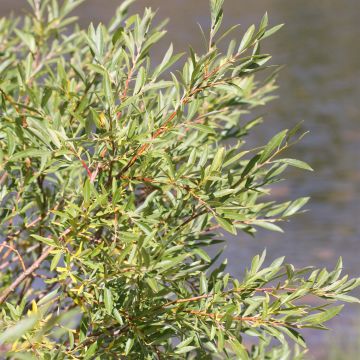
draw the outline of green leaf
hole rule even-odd
[[[107,288],[105,288],[104,291],[104,298],[105,308],[107,312],[110,315],[112,313],[114,304],[113,303],[113,296],[111,290]]]
[[[90,345],[85,354],[85,355],[84,359],[87,360],[93,358],[93,356],[95,353],[98,347],[98,344],[96,340],[95,342]]]
[[[218,198],[222,197],[227,196],[234,193],[235,190],[233,189],[224,189],[222,190],[217,191],[214,193],[214,197],[220,197]]]
[[[130,352],[134,344],[134,339],[132,338],[128,338],[130,339],[127,339],[125,347],[125,355],[129,355]]]
[[[115,32],[112,38],[112,43],[115,45],[122,37],[123,31],[124,33],[124,29],[123,27],[119,27]]]
[[[241,175],[241,178],[245,178],[251,171],[255,169],[259,161],[260,157],[260,155],[257,155],[248,161],[248,162],[243,171]]]
[[[144,67],[141,67],[139,71],[137,76],[135,85],[134,90],[134,94],[138,94],[141,90],[145,84],[146,80],[146,71]]]
[[[283,216],[289,216],[293,215],[299,211],[310,199],[309,197],[302,197],[304,198],[300,198],[291,203],[285,211],[284,210]]]
[[[179,343],[176,347],[176,349],[179,349],[189,345],[192,341],[193,341],[194,337],[190,337],[186,339]]]
[[[282,163],[287,164],[291,166],[310,171],[313,171],[313,169],[305,162],[298,160],[289,158],[285,158],[283,159],[275,160],[274,162]]]
[[[53,239],[46,237],[40,236],[35,234],[31,234],[32,237],[41,242],[47,245],[56,247],[57,246],[57,242]]]
[[[266,12],[263,17],[260,23],[259,30],[260,31],[261,31],[267,28],[269,21],[268,17],[268,13]]]
[[[160,290],[159,289],[158,283],[155,278],[146,278],[146,281],[147,283],[155,294],[156,293]]]
[[[29,49],[33,54],[36,52],[36,43],[34,35],[30,33],[15,28],[15,31],[16,33],[22,41]]]
[[[187,126],[190,128],[192,128],[198,130],[201,132],[209,134],[216,134],[215,130],[213,129],[209,126],[201,124],[191,124]]]
[[[340,306],[335,306],[316,314],[314,314],[304,317],[299,320],[299,322],[309,324],[321,324],[329,320],[334,317],[342,310],[343,306],[344,305],[338,305]]]
[[[88,177],[85,181],[83,188],[83,197],[85,206],[86,206],[90,203],[91,189],[90,179]]]
[[[198,348],[195,346],[185,346],[175,350],[175,353],[178,354],[184,354],[192,351]]]
[[[50,155],[51,153],[52,152],[45,150],[47,149],[39,149],[31,148],[33,149],[29,149],[22,151],[18,152],[11,156],[11,161],[15,161],[20,159],[23,158],[30,157],[28,158],[35,157],[41,157],[45,155]]]
[[[210,263],[211,262],[211,258],[210,257],[207,253],[206,251],[201,248],[196,248],[194,249],[193,250],[194,254],[198,255],[199,256],[205,261]]]
[[[251,25],[246,32],[243,37],[240,44],[238,51],[238,53],[240,53],[247,49],[250,44],[251,44],[255,29],[255,25]]]
[[[106,76],[107,72],[106,68],[102,65],[97,64],[94,63],[90,64],[89,64],[86,66],[95,72],[103,76]]]
[[[39,306],[41,306],[48,303],[48,302],[52,301],[58,297],[58,289],[55,289],[55,290],[47,294],[41,298],[37,304]]]
[[[47,106],[49,100],[51,97],[53,90],[52,88],[47,88],[47,86],[44,90],[43,95],[41,101],[41,105],[42,107],[46,107],[46,104]]]
[[[288,130],[284,130],[277,134],[271,139],[262,152],[259,161],[259,163],[263,163],[266,161],[273,155],[274,151],[278,149],[287,135]]]
[[[113,313],[113,314],[115,318],[122,327],[123,323],[124,325],[123,320],[119,312],[116,308],[114,308]]]
[[[356,297],[348,295],[340,294],[336,294],[336,300],[341,301],[352,303],[360,303],[360,299]]]
[[[289,327],[284,327],[280,330],[283,332],[296,342],[298,344],[304,348],[308,347],[307,346],[305,341],[303,337],[295,330]]]
[[[206,275],[203,273],[201,273],[200,278],[200,294],[204,294],[207,293],[208,289],[208,285]]]
[[[232,223],[232,222],[227,219],[224,218],[219,216],[215,216],[215,218],[218,224],[225,230],[232,234],[236,235],[237,233],[236,229]]]
[[[254,221],[253,220],[252,225],[258,226],[271,231],[279,232],[283,233],[284,232],[280,227],[275,224],[271,222],[261,221]]]
[[[114,105],[114,98],[112,89],[112,85],[109,74],[107,72],[104,76],[104,88],[105,96],[107,101],[111,107]]]
[[[239,359],[244,360],[249,360],[249,356],[244,345],[239,342],[238,340],[234,339],[233,339],[229,341],[229,343],[231,347]]]
[[[52,262],[51,260],[50,270],[53,271],[57,266],[61,258],[62,254],[62,252],[58,251],[53,257]]]
[[[19,339],[25,334],[29,331],[34,328],[34,327],[39,320],[41,313],[37,313],[21,320],[15,325],[6,329],[0,336],[0,344],[8,343],[10,342],[14,342]]]
[[[280,24],[276,26],[275,26],[270,29],[266,31],[262,37],[262,39],[266,39],[265,38],[269,37],[274,34],[281,29],[284,25],[285,24]]]
[[[170,46],[165,55],[161,63],[157,67],[154,71],[153,76],[155,78],[157,78],[167,67],[172,56],[173,52],[173,46],[171,43]]]
[[[217,171],[221,168],[223,161],[225,153],[225,148],[221,147],[219,147],[214,157],[213,161],[211,165],[211,171]]]

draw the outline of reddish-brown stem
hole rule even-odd
[[[11,264],[19,260],[19,258],[20,257],[16,256],[11,259],[7,261],[2,263],[0,266],[0,271],[6,268]],[[26,252],[29,253],[38,248],[39,246],[39,244],[37,244],[33,246],[29,248],[28,248]]]
[[[76,151],[70,148],[69,149],[78,159],[81,163],[84,169],[85,169],[90,180],[92,179],[93,175],[91,171],[84,160],[76,153]]]
[[[7,299],[9,295],[15,291],[21,283],[35,271],[48,256],[53,249],[53,247],[49,246],[44,249],[44,250],[40,257],[25,271],[6,289],[0,297],[0,305]]]
[[[206,299],[214,297],[214,294],[205,294],[198,296],[189,298],[179,299],[166,303],[163,307],[166,307],[177,304],[189,302],[195,302],[204,299]],[[294,292],[298,290],[295,288],[282,287],[276,288],[272,287],[268,287],[266,288],[257,288],[253,289],[249,288],[248,290],[250,291],[259,292],[265,292],[272,293],[277,291]],[[224,293],[224,294],[228,294],[240,292],[242,292],[248,289],[243,288],[234,288]]]
[[[23,271],[26,271],[26,269],[23,259],[18,251],[19,250],[17,250],[13,247],[5,243],[2,243],[0,246],[0,250],[3,247],[7,248],[13,252],[15,252],[16,253],[19,260],[23,269]]]
[[[48,247],[45,247],[42,253],[38,259],[19,276],[18,277],[8,288],[4,290],[3,294],[0,297],[0,305],[5,301],[10,294],[14,292],[23,281],[30,276],[39,268],[43,261],[47,258],[50,253],[54,248],[55,247],[50,246],[46,246]],[[59,239],[61,239],[65,236],[71,231],[68,227],[59,237]]]
[[[297,328],[301,328],[301,326],[296,324],[290,323],[286,323],[279,321],[271,319],[262,319],[258,316],[249,317],[234,316],[236,317],[232,317],[233,320],[254,323],[266,324],[270,324],[274,326],[287,327]],[[201,311],[192,310],[188,311],[184,311],[186,312],[194,315],[206,317],[217,320],[223,318],[223,314],[213,313],[208,313],[204,311]]]

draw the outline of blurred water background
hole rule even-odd
[[[308,207],[309,212],[292,219],[291,223],[285,224],[285,234],[262,232],[254,239],[241,235],[229,239],[225,254],[229,261],[231,273],[240,277],[252,257],[267,248],[269,261],[281,255],[286,255],[287,261],[298,266],[312,265],[332,267],[339,256],[343,256],[346,272],[353,276],[360,275],[359,247],[360,241],[360,104],[360,29],[359,24],[360,0],[225,0],[225,26],[241,22],[243,31],[253,22],[258,23],[264,12],[268,11],[272,24],[286,23],[285,28],[275,36],[267,40],[266,50],[273,55],[273,64],[287,64],[279,79],[278,99],[266,107],[266,122],[251,135],[250,142],[261,144],[281,129],[290,127],[304,119],[304,129],[311,131],[292,151],[294,156],[310,163],[316,171],[311,173],[294,170],[288,171],[288,180],[274,189],[274,194],[278,200],[310,195],[312,200]],[[208,0],[138,0],[132,9],[142,12],[146,5],[158,10],[158,20],[169,17],[168,34],[154,54],[155,59],[159,59],[171,40],[178,53],[186,50],[190,44],[197,49],[202,49],[202,40],[197,22],[207,29],[208,23]],[[360,355],[360,306],[347,306],[346,310],[330,324],[334,330],[327,332],[311,330],[305,334],[311,349],[309,356],[313,359],[357,359]],[[87,0],[77,12],[84,27],[90,22],[108,22],[120,0]],[[6,15],[13,11],[19,14],[26,5],[26,0],[0,0],[0,16]]]

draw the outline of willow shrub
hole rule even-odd
[[[108,26],[90,26],[87,32],[81,30],[69,13],[83,1],[29,0],[34,12],[20,19],[4,18],[0,21],[1,163],[1,203],[0,348],[3,356],[13,359],[251,359],[299,357],[301,350],[291,352],[293,342],[305,347],[301,328],[325,329],[324,323],[341,311],[339,301],[357,302],[347,294],[359,284],[359,280],[341,277],[341,259],[333,271],[295,268],[281,257],[264,266],[265,253],[252,259],[242,279],[236,279],[226,272],[226,261],[208,254],[209,247],[223,242],[227,234],[254,234],[257,228],[280,231],[278,223],[297,213],[309,199],[303,198],[282,203],[269,200],[271,185],[279,180],[288,166],[312,170],[305,162],[282,156],[301,136],[297,129],[281,131],[262,147],[249,148],[244,139],[251,128],[262,120],[251,116],[251,111],[272,98],[275,74],[266,64],[271,57],[261,52],[260,43],[280,27],[269,28],[266,14],[258,27],[251,26],[240,39],[229,42],[227,52],[221,53],[217,45],[236,28],[221,31],[223,0],[211,0],[211,26],[203,55],[190,49],[188,59],[174,54],[171,45],[159,63],[151,62],[151,49],[165,33],[163,23],[153,27],[154,12],[146,8],[143,15],[127,16],[129,0],[122,3]],[[266,68],[269,76],[256,78],[255,73]],[[172,73],[169,69],[180,68],[179,61],[183,63],[182,70]]]

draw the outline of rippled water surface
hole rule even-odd
[[[230,238],[226,252],[232,272],[239,277],[252,256],[267,248],[269,260],[281,255],[287,255],[287,261],[299,266],[305,265],[330,266],[334,265],[339,255],[343,255],[346,271],[355,276],[360,274],[360,158],[360,29],[359,24],[360,0],[226,0],[225,21],[228,25],[240,22],[244,27],[258,21],[267,9],[272,24],[285,23],[285,28],[267,43],[267,50],[274,55],[273,62],[287,65],[279,80],[279,99],[268,106],[267,122],[252,135],[251,142],[262,143],[280,129],[290,127],[301,120],[305,120],[305,128],[311,132],[293,151],[294,155],[308,161],[317,172],[309,173],[294,170],[288,173],[288,181],[275,189],[276,197],[285,199],[308,195],[312,197],[308,213],[298,216],[285,226],[286,233],[282,235],[261,232],[255,240],[242,235],[238,238]],[[197,24],[208,26],[208,0],[138,0],[133,8],[140,11],[146,6],[159,8],[158,18],[170,17],[169,33],[155,58],[160,58],[160,52],[172,41],[179,52],[191,44],[196,48],[201,48],[201,38]],[[312,348],[311,354],[316,359],[330,359],[329,353],[334,343],[342,346],[348,354],[351,347],[355,346],[360,333],[360,307],[350,306],[334,323],[335,331],[324,333],[310,331],[307,336]],[[84,26],[90,21],[108,21],[120,1],[108,0],[88,0],[78,12]],[[0,0],[0,15],[8,14],[12,10],[18,11],[27,4],[25,0]],[[353,355],[347,358],[344,354],[337,359],[354,359]]]

